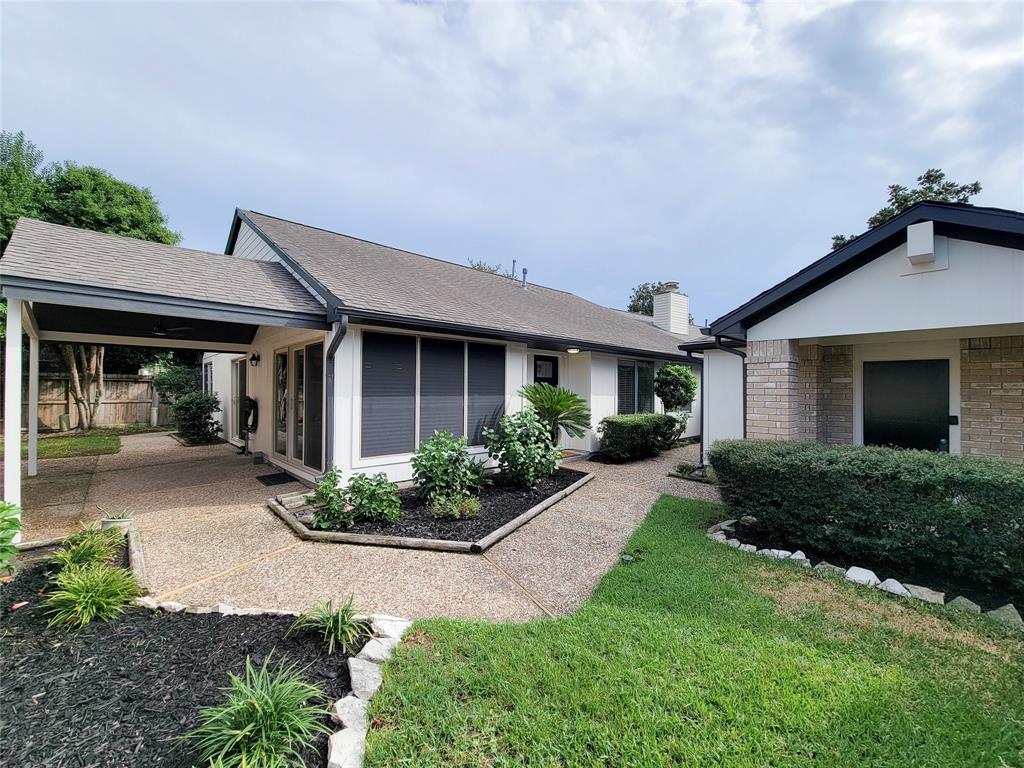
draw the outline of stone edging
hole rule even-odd
[[[370,623],[372,635],[359,654],[348,659],[351,693],[333,703],[330,709],[331,718],[341,728],[330,735],[328,743],[327,768],[362,768],[368,725],[367,708],[370,700],[382,684],[381,664],[390,658],[404,635],[412,625],[411,621],[393,616],[375,615],[358,615],[356,619]],[[196,614],[218,613],[224,615],[275,615],[298,616],[299,612],[264,608],[241,608],[222,603],[207,607],[190,606],[174,601],[159,602],[149,597],[141,597],[132,602],[136,606],[173,613],[182,612]]]
[[[881,581],[872,570],[856,566],[845,569],[822,560],[812,569],[820,575],[840,577],[848,581],[864,586],[873,587],[898,597],[917,600],[943,606],[950,610],[976,614],[982,614],[980,606],[965,597],[961,596],[947,602],[944,593],[912,584],[903,584],[892,578]],[[725,544],[746,553],[794,562],[804,567],[812,568],[811,560],[801,551],[791,552],[787,550],[771,549],[757,549],[753,544],[745,544],[730,534],[734,533],[735,518],[715,524],[707,528],[707,538]],[[1024,631],[1024,620],[1014,605],[1010,603],[983,614],[987,617],[1005,626]],[[739,520],[745,523],[754,523],[757,519],[749,516]]]
[[[295,517],[294,510],[289,510],[275,499],[268,500],[267,505],[300,539],[310,541],[431,550],[469,554],[480,554],[541,513],[592,480],[595,475],[587,474],[569,486],[557,492],[494,531],[474,542],[354,533],[335,531],[321,531],[310,529]]]

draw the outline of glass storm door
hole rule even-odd
[[[230,428],[232,437],[241,439],[243,417],[247,392],[247,359],[243,357],[232,361],[232,412],[230,416],[231,422]]]
[[[293,347],[275,352],[275,422],[274,449],[275,453],[315,470],[322,470],[323,442],[324,347],[322,341],[310,344]]]
[[[863,421],[865,445],[889,446],[937,451],[948,450],[950,393],[949,382],[949,360],[940,360],[865,362],[863,372]]]

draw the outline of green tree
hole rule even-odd
[[[654,312],[653,296],[665,287],[665,283],[661,282],[646,282],[638,285],[633,288],[627,307],[627,311],[646,315],[653,316]]]
[[[884,223],[890,219],[918,202],[927,201],[961,203],[967,203],[982,190],[980,182],[976,181],[965,184],[959,184],[946,178],[945,173],[940,169],[929,169],[918,177],[916,189],[897,184],[889,185],[887,203],[867,221],[868,228],[872,228]],[[833,235],[832,240],[832,250],[836,250],[855,239],[858,235]]]
[[[695,397],[698,384],[697,379],[689,366],[672,364],[663,366],[659,369],[655,378],[655,392],[662,402],[666,412],[680,411],[691,405]]]
[[[45,200],[46,188],[43,177],[43,153],[20,132],[2,131],[0,135],[0,250],[5,248],[19,216],[40,217]]]
[[[515,277],[511,270],[504,269],[501,264],[491,264],[484,260],[468,259],[468,263],[471,268],[475,270],[511,278]]]

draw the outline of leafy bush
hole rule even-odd
[[[663,451],[672,447],[678,438],[680,430],[680,421],[668,414],[642,413],[605,417],[598,428],[601,436],[600,452],[610,461],[621,462],[656,456]]]
[[[655,377],[655,393],[661,400],[666,411],[672,412],[679,411],[691,405],[695,397],[698,384],[697,378],[688,365],[665,365],[659,369]]]
[[[173,414],[178,434],[189,443],[199,444],[212,442],[216,440],[221,429],[221,423],[212,416],[221,409],[219,399],[214,395],[196,391],[178,397],[173,405]]]
[[[18,553],[18,549],[14,542],[15,538],[22,529],[21,520],[21,509],[16,505],[0,500],[0,575],[13,572],[15,559]]]
[[[231,674],[224,703],[201,710],[199,717],[201,724],[184,737],[195,742],[205,762],[232,768],[281,768],[303,765],[302,750],[320,734],[331,731],[325,723],[326,708],[323,694],[320,688],[304,681],[297,666],[280,663],[272,669],[269,655],[257,670],[247,657],[243,676]]]
[[[161,400],[173,405],[178,398],[194,392],[201,391],[200,373],[197,367],[184,365],[173,365],[162,369],[153,376],[153,385]]]
[[[453,520],[474,518],[478,514],[481,506],[480,499],[475,497],[448,497],[435,500],[431,505],[431,511],[434,517]]]
[[[485,482],[482,463],[474,461],[469,455],[466,437],[455,437],[451,432],[437,432],[429,439],[421,443],[412,459],[413,476],[420,493],[432,505],[443,505],[449,501],[467,498]]]
[[[66,568],[58,573],[55,578],[57,589],[49,595],[45,603],[47,612],[50,616],[49,625],[70,629],[81,628],[94,619],[109,620],[120,614],[131,599],[143,594],[133,574],[126,569],[110,567],[101,563],[92,563],[76,567]]]
[[[529,407],[519,412],[502,416],[496,429],[484,428],[484,439],[489,456],[498,462],[503,476],[513,483],[522,487],[535,487],[541,478],[552,475],[561,457],[557,449],[552,445],[547,425],[542,422],[534,410]]]
[[[794,546],[842,553],[852,560],[888,562],[942,569],[970,581],[1024,588],[1024,467],[946,454],[875,447],[833,447],[807,443],[746,440],[715,442],[710,454],[723,500],[735,517],[752,513],[767,529]]]
[[[536,412],[538,416],[548,427],[552,444],[557,446],[560,438],[560,430],[564,430],[568,436],[578,438],[585,435],[591,424],[591,413],[584,399],[567,388],[554,386],[545,382],[527,384],[519,392],[520,396],[527,400]]]
[[[322,529],[349,529],[360,519],[372,519],[393,522],[399,519],[401,511],[397,485],[388,481],[386,475],[379,473],[371,477],[361,473],[353,475],[345,489],[341,487],[337,469],[333,468],[324,473],[312,494],[305,496],[304,501],[315,509],[312,525]]]
[[[392,523],[399,519],[401,511],[397,485],[389,481],[384,473],[378,473],[371,477],[361,473],[353,475],[343,493],[344,498],[351,507],[358,518],[371,519]]]
[[[354,653],[360,639],[367,634],[367,628],[364,622],[356,618],[356,612],[353,605],[353,596],[349,595],[341,606],[335,609],[331,601],[316,603],[313,608],[298,616],[284,636],[288,637],[298,630],[315,630],[323,636],[329,654],[333,654],[337,648],[349,655]]]

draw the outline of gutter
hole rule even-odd
[[[333,324],[334,334],[326,352],[325,379],[326,391],[325,456],[325,472],[334,467],[335,423],[335,355],[348,332],[348,315],[336,311],[337,320]]]

